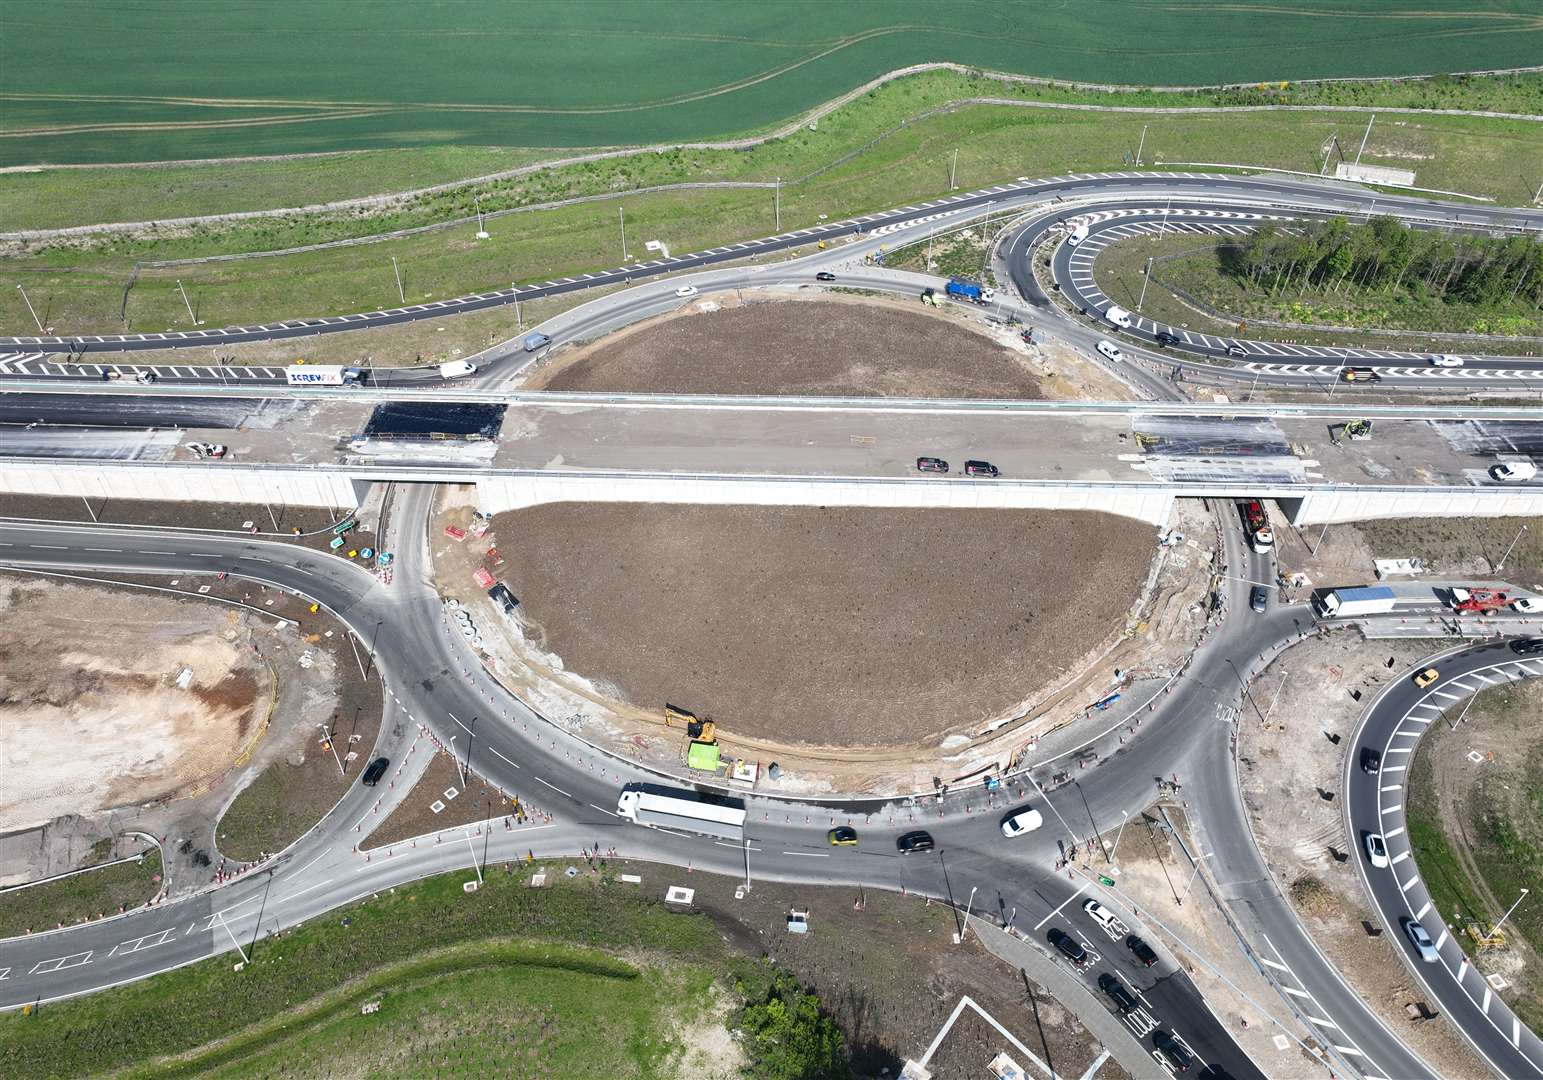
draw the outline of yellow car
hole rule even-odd
[[[1437,681],[1440,676],[1438,672],[1435,668],[1428,668],[1413,677],[1414,685],[1418,688],[1423,689],[1428,687]]]
[[[857,832],[852,827],[842,826],[829,830],[828,835],[828,843],[833,846],[849,846],[856,845],[858,841]]]

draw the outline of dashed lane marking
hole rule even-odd
[[[77,967],[90,963],[94,950],[87,951],[49,960],[39,962],[27,973],[31,975],[50,973]]]
[[[568,798],[572,798],[571,794],[557,787],[539,776],[535,776],[535,779],[551,789]]]
[[[1385,840],[1394,838],[1404,832],[1404,828],[1401,826],[1385,833],[1384,838]]]

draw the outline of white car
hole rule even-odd
[[[1516,598],[1511,605],[1512,609],[1518,613],[1531,614],[1543,612],[1543,597],[1529,596]]]
[[[1436,354],[1429,357],[1429,363],[1435,366],[1454,368],[1464,366],[1464,359],[1458,356],[1447,354]]]
[[[1367,833],[1365,843],[1366,851],[1369,863],[1375,868],[1387,868],[1389,863],[1383,835],[1375,833]]]
[[[1113,930],[1117,920],[1113,913],[1095,900],[1087,899],[1082,906],[1085,913],[1107,930]]]
[[[1123,362],[1123,355],[1120,349],[1112,342],[1106,339],[1102,339],[1097,342],[1096,347],[1097,351],[1112,362]]]
[[[696,296],[698,293],[697,287],[690,285],[686,285],[680,287],[675,290],[675,296],[679,298],[688,298]]]
[[[1043,817],[1039,811],[1031,807],[1026,807],[1007,816],[1001,821],[1001,830],[1006,837],[1014,838],[1038,829],[1043,823]]]

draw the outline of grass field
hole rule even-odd
[[[185,328],[189,322],[175,283],[181,280],[206,326],[363,310],[397,301],[390,257],[397,256],[410,302],[616,265],[621,255],[615,202],[605,200],[490,219],[490,240],[475,241],[471,226],[394,240],[263,259],[154,268],[142,263],[323,241],[436,217],[438,206],[379,220],[305,216],[231,228],[149,232],[140,237],[108,239],[92,246],[59,244],[0,259],[0,273],[23,283],[46,324],[84,333]],[[1147,128],[1147,157],[1232,158],[1258,164],[1316,169],[1316,151],[1332,133],[1361,125],[1355,115],[1274,113],[1153,117],[978,106],[901,123],[938,103],[932,85],[921,80],[889,86],[823,121],[819,129],[747,152],[690,151],[549,171],[534,190],[543,198],[707,178],[795,177],[841,162],[805,182],[783,187],[783,228],[790,229],[939,194],[946,189],[951,155],[957,149],[959,186],[983,185],[1020,175],[1119,167]],[[657,238],[679,252],[767,233],[773,228],[771,191],[708,189],[629,196],[625,201],[629,246]],[[1416,132],[1437,167],[1503,199],[1518,199],[1537,131],[1531,124],[1460,117],[1433,117],[1388,131]],[[17,334],[34,332],[18,291],[0,289],[0,325]],[[526,190],[513,190],[508,199],[528,199]]]
[[[140,862],[127,862],[85,872],[44,885],[0,893],[0,938],[52,929],[59,924],[73,924],[84,918],[95,918],[116,913],[123,907],[138,907],[159,891],[162,862],[159,850],[151,850]]]
[[[0,163],[142,161],[426,145],[582,146],[688,139],[764,128],[899,66],[938,61],[1080,81],[1185,85],[1424,73],[1531,65],[1543,54],[1543,21],[1529,0],[1493,0],[1477,12],[1464,0],[1367,0],[1351,12],[1285,6],[1270,0],[1143,2],[1092,0],[1073,5],[1023,5],[983,0],[964,13],[921,0],[862,5],[818,5],[789,0],[715,6],[609,0],[512,6],[487,0],[435,5],[362,5],[276,0],[208,5],[185,0],[57,0],[6,6],[0,28],[15,43],[0,79],[5,105]],[[61,57],[111,57],[84,70]]]

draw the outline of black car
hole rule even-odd
[[[1365,747],[1361,749],[1360,766],[1364,773],[1374,775],[1380,773],[1381,756],[1380,752],[1370,747]]]
[[[913,831],[900,836],[897,841],[897,849],[903,853],[918,853],[929,852],[934,849],[934,841],[930,834],[924,831]]]
[[[518,600],[504,583],[498,583],[488,589],[488,594],[490,598],[500,605],[505,614],[513,614],[518,606]]]
[[[1122,1014],[1134,1011],[1138,1006],[1138,1002],[1129,990],[1116,975],[1104,973],[1098,977],[1098,986],[1111,1000]]]
[[[1543,638],[1526,638],[1511,640],[1509,649],[1518,655],[1529,656],[1543,654]]]
[[[1175,335],[1165,331],[1160,331],[1155,334],[1156,343],[1160,346],[1170,346],[1180,344],[1180,339]]]
[[[1146,967],[1151,967],[1157,963],[1158,957],[1154,950],[1139,936],[1132,934],[1127,937],[1125,941],[1126,946],[1133,954],[1136,960]]]
[[[817,281],[827,282],[831,282],[836,280],[834,273],[822,271],[817,273],[815,276]]]
[[[947,474],[950,470],[949,463],[944,459],[933,457],[919,457],[916,461],[916,467],[919,471],[932,473]]]
[[[1174,1072],[1179,1073],[1187,1072],[1192,1063],[1192,1054],[1167,1031],[1160,1030],[1153,1034],[1153,1041],[1155,1046]]]
[[[1074,938],[1057,928],[1051,928],[1047,933],[1047,939],[1065,956],[1075,964],[1081,965],[1088,959],[1085,947]]]
[[[966,460],[964,467],[965,474],[969,476],[981,476],[993,478],[1000,476],[1000,470],[989,462],[978,460]]]
[[[1267,610],[1268,602],[1268,593],[1266,587],[1257,585],[1252,588],[1250,595],[1250,609],[1257,613],[1262,613]]]
[[[389,766],[389,759],[381,757],[374,760],[366,769],[360,781],[366,786],[375,786],[384,775]]]

